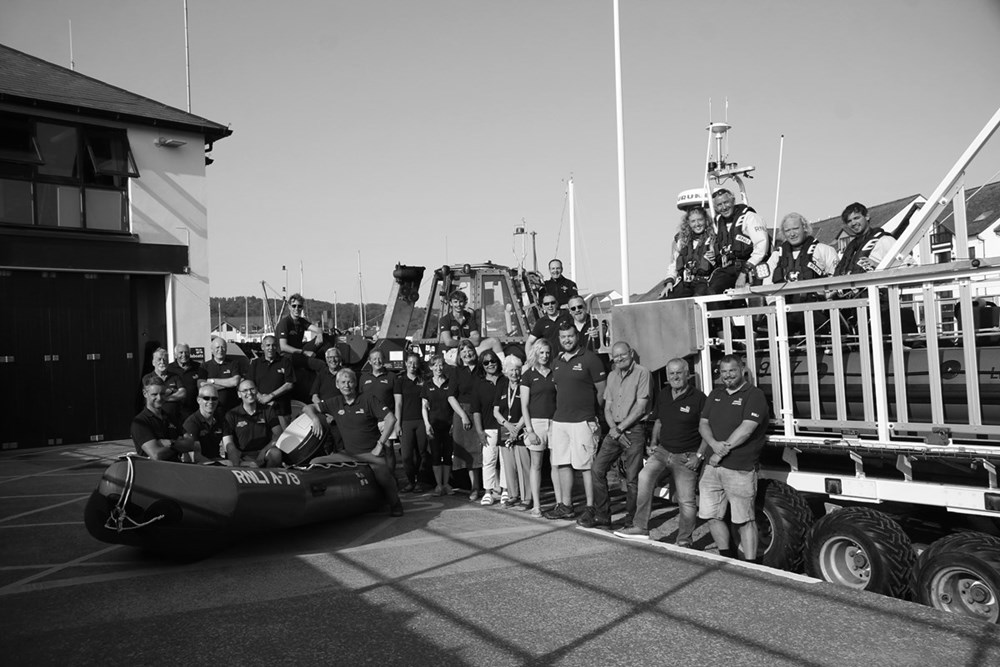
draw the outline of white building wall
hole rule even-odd
[[[189,245],[189,272],[185,275],[166,276],[168,300],[166,304],[169,343],[186,342],[193,347],[204,346],[207,353],[211,326],[208,251],[207,188],[204,143],[202,135],[154,128],[134,127],[128,130],[129,140],[141,177],[130,181],[131,230],[144,243]],[[185,145],[174,148],[155,146],[159,137],[184,141]]]

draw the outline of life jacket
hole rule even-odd
[[[790,282],[813,279],[825,275],[814,259],[814,254],[819,242],[809,235],[801,246],[797,257],[793,256],[794,249],[788,241],[784,242],[780,248],[778,262],[775,268],[772,279],[774,283]]]
[[[857,236],[848,244],[840,261],[837,266],[836,275],[854,274],[872,271],[871,263],[868,259],[880,239],[888,234],[883,229],[870,227],[868,231],[861,235]]]
[[[692,277],[708,276],[713,268],[711,263],[704,258],[709,249],[707,241],[708,235],[704,232],[700,236],[691,238],[690,243],[681,249],[678,255],[676,267],[677,273],[682,282],[690,282]]]
[[[736,204],[729,219],[725,219],[720,216],[717,221],[718,228],[716,237],[717,257],[722,266],[727,266],[737,260],[744,262],[751,257],[754,248],[752,240],[744,233],[743,228],[744,219],[748,213],[755,213],[754,209],[744,204]]]

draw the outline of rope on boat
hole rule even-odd
[[[134,481],[133,455],[126,455],[127,468],[123,491],[117,504],[111,511],[104,527],[119,533],[144,527],[164,518],[165,514],[161,514],[141,523],[134,520],[127,513],[127,505]]]

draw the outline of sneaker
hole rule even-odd
[[[586,528],[605,527],[610,528],[611,523],[609,518],[596,516],[596,509],[589,505],[577,520],[577,524],[582,527]]]
[[[500,497],[500,502],[505,504],[505,506],[509,499],[508,491],[506,489],[502,489],[502,491]]]
[[[479,498],[479,494],[478,489],[473,489],[469,495],[469,500],[471,501],[475,501]]]
[[[575,516],[573,510],[569,507],[560,503],[559,503],[550,510],[543,513],[543,516],[548,519],[556,520],[565,519],[571,519]]]
[[[642,540],[650,540],[649,530],[637,527],[636,525],[629,527],[614,531],[614,535],[625,539]]]
[[[481,498],[480,504],[483,506],[488,506],[494,504],[494,499],[492,493],[488,492]]]
[[[403,512],[403,507],[402,503],[398,502],[390,507],[390,517],[398,517],[403,516],[404,510]]]

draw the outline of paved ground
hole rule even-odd
[[[107,463],[128,448],[116,443],[0,454],[0,655],[5,665],[174,664],[580,665],[707,664],[742,665],[1000,665],[1000,629],[923,607],[769,570],[731,563],[713,554],[620,540],[603,531],[589,531],[495,507],[483,508],[462,497],[405,496],[406,516],[397,520],[381,514],[258,537],[198,563],[180,565],[91,539],[82,522],[82,506]],[[672,533],[675,510],[665,504],[656,510],[664,533]],[[696,536],[703,549],[710,543],[701,528]]]

